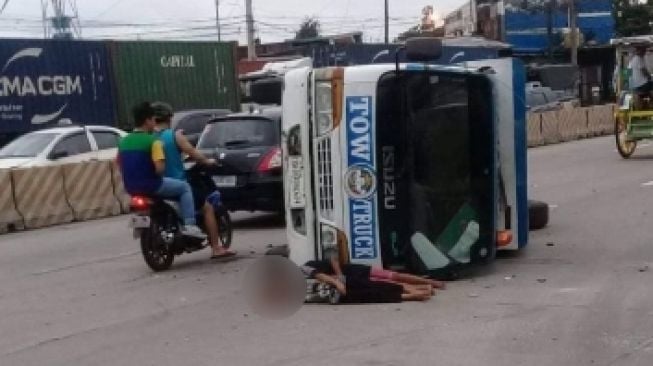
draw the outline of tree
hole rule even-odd
[[[651,1],[649,1],[645,4],[639,3],[634,3],[628,0],[614,0],[615,22],[615,30],[618,35],[623,37],[639,35],[647,35],[652,33],[653,31],[651,20],[653,16],[653,5]]]
[[[319,37],[320,33],[320,23],[318,19],[313,17],[306,17],[302,22],[298,31],[296,32],[295,39],[299,40],[302,39],[308,39],[315,38]]]

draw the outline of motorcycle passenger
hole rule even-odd
[[[186,181],[163,176],[166,158],[163,148],[163,144],[153,134],[156,125],[155,120],[155,112],[150,102],[143,102],[133,107],[132,112],[135,123],[134,131],[121,139],[118,148],[118,154],[116,161],[120,167],[125,189],[131,195],[143,195],[174,199],[179,201],[183,224],[181,231],[182,235],[194,237],[202,239],[206,237],[196,224],[195,215],[195,206],[191,188]]]
[[[209,159],[193,147],[181,131],[173,131],[170,124],[173,113],[172,108],[168,103],[156,102],[152,104],[155,114],[156,128],[158,136],[163,145],[163,149],[166,157],[165,162],[165,172],[163,176],[180,180],[187,181],[182,155],[184,153],[191,157],[195,161],[204,165],[216,165],[215,159]],[[232,256],[236,254],[235,252],[225,249],[220,242],[218,226],[213,205],[206,200],[201,193],[197,192],[196,187],[190,187],[194,189],[197,206],[202,206],[204,220],[212,250],[212,259]],[[203,194],[208,194],[211,192],[206,192]]]

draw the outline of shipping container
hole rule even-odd
[[[115,121],[114,105],[107,48],[103,42],[19,39],[0,39],[0,133],[4,136],[13,136],[33,130],[52,126],[65,119],[81,124],[94,124],[113,125]]]
[[[133,105],[142,101],[162,100],[172,105],[175,110],[216,108],[238,110],[239,106],[235,57],[236,43],[199,42],[123,41],[108,42],[113,68],[118,125],[123,128],[134,126],[129,113]]]

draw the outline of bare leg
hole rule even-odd
[[[395,273],[392,279],[398,282],[411,284],[422,285],[429,285],[435,288],[444,289],[446,286],[444,282],[430,279],[408,274],[402,273]]]
[[[203,207],[203,212],[204,220],[208,237],[209,243],[212,249],[212,256],[217,256],[224,255],[231,252],[224,248],[220,242],[218,225],[215,217],[215,213],[213,207],[209,203],[205,203]]]

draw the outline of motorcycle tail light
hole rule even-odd
[[[149,209],[150,204],[149,200],[145,197],[139,196],[132,196],[130,202],[130,208],[134,211],[143,211]]]

